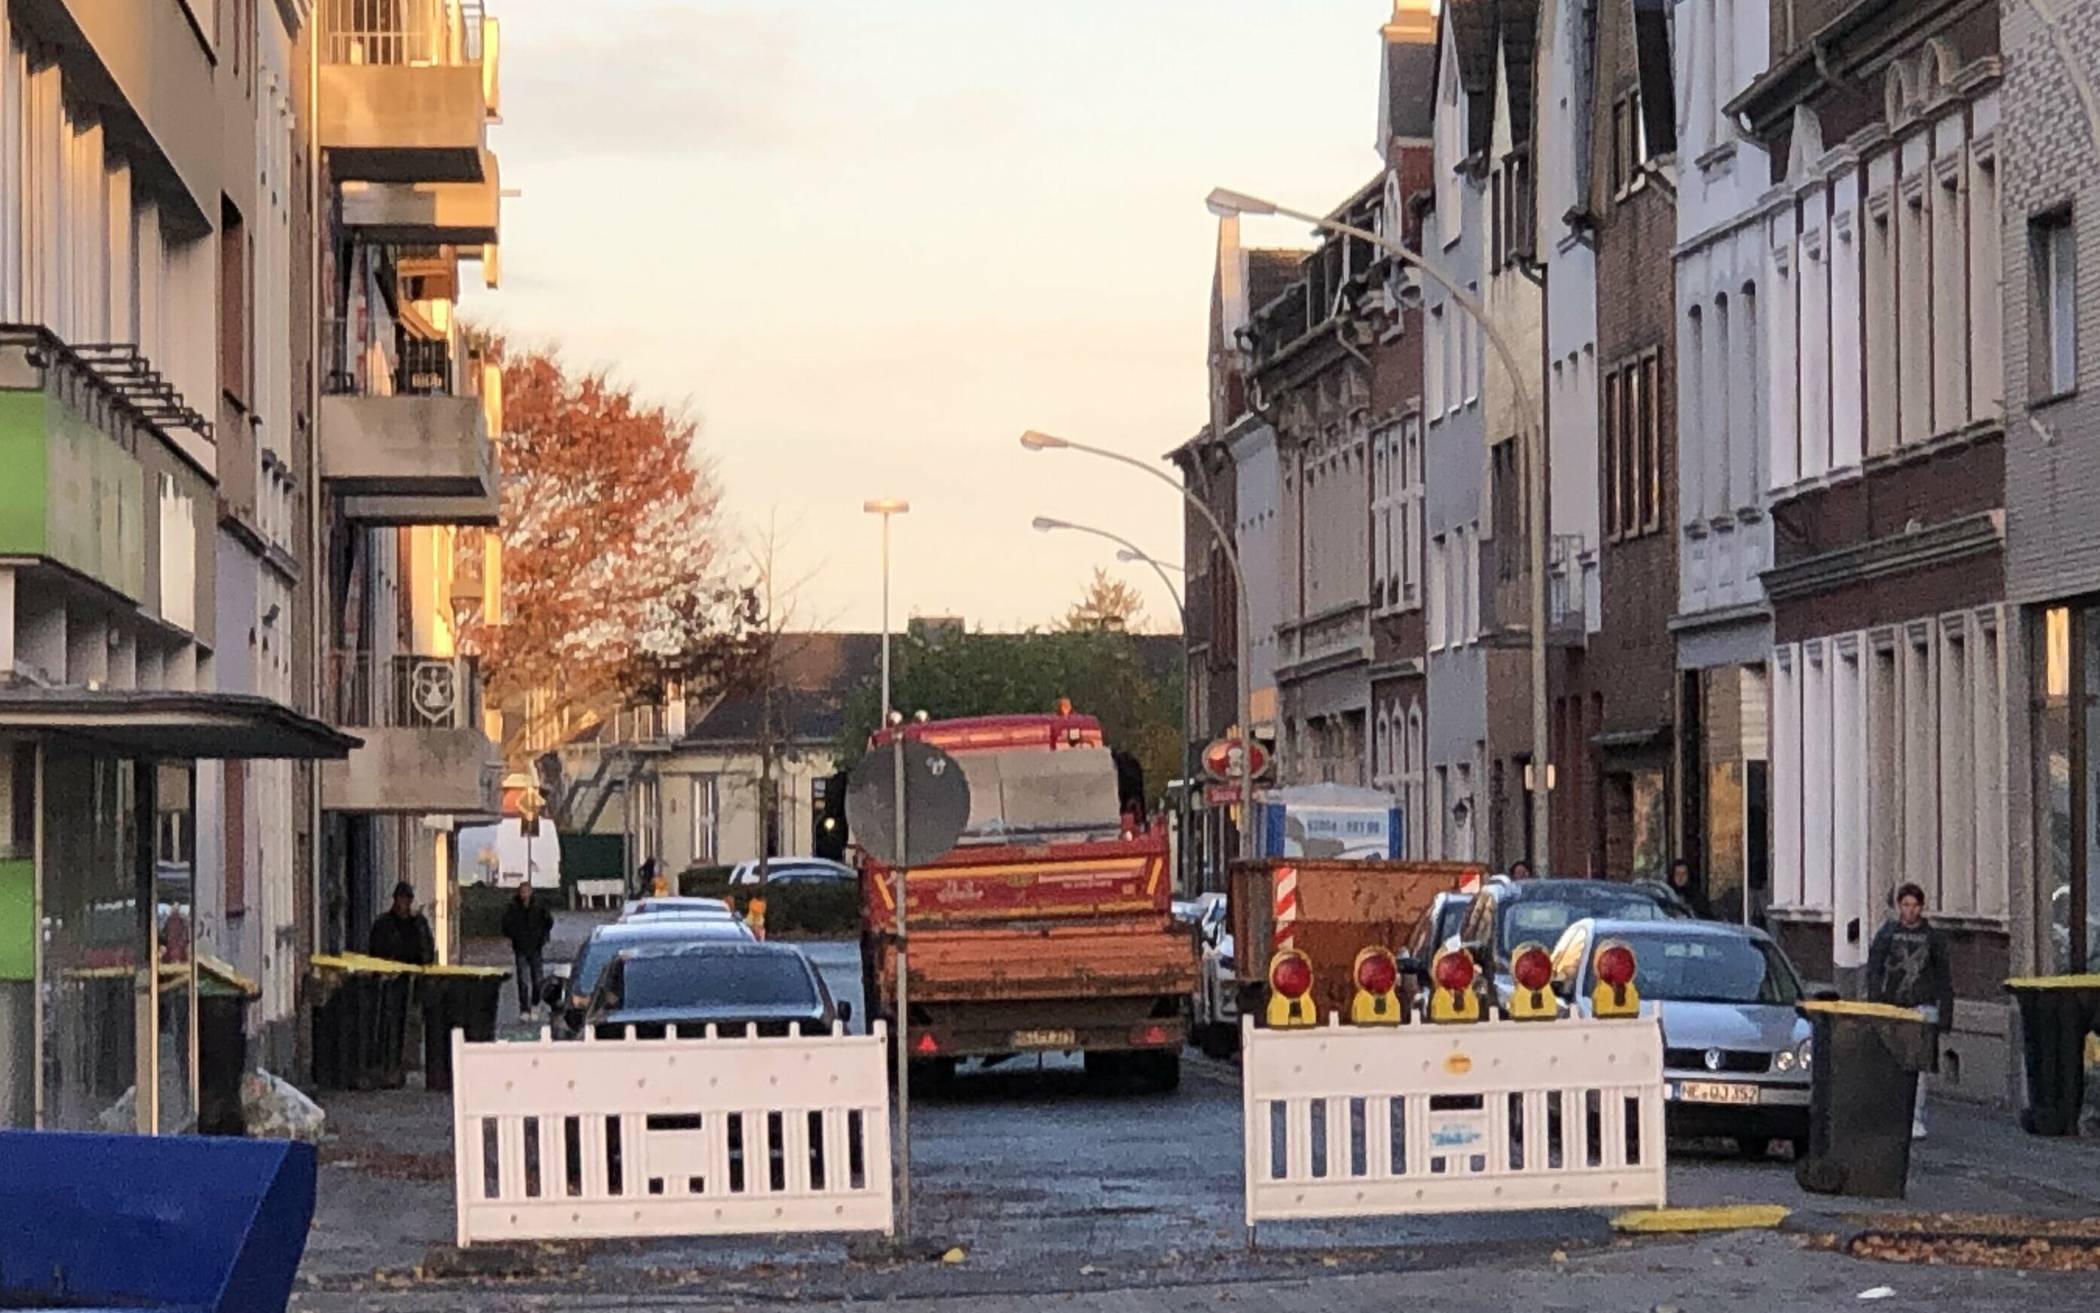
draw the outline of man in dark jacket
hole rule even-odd
[[[414,909],[414,887],[405,881],[395,886],[391,908],[375,920],[368,935],[368,952],[370,956],[412,965],[432,965],[436,959],[433,934],[428,920]]]
[[[1866,977],[1868,1000],[1922,1011],[1942,1035],[1952,1027],[1954,994],[1950,962],[1943,937],[1923,916],[1925,896],[1921,886],[1907,882],[1896,891],[1896,917],[1884,924],[1871,943]],[[1925,1138],[1925,1084],[1920,1078],[1914,1112],[1913,1138]]]
[[[536,901],[534,887],[528,880],[518,886],[514,899],[506,909],[501,924],[501,931],[513,947],[521,1015],[529,1015],[536,1005],[541,985],[543,953],[554,927],[554,920],[550,912]]]

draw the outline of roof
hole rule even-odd
[[[344,759],[362,740],[264,696],[213,691],[91,689],[74,686],[53,688],[18,682],[0,686],[0,732],[53,735],[99,747],[114,754],[149,759]]]
[[[1486,150],[1493,130],[1496,58],[1499,45],[1506,65],[1512,142],[1520,146],[1530,140],[1533,92],[1533,64],[1537,42],[1538,0],[1447,0],[1443,13],[1451,25],[1461,84],[1472,100],[1468,152]]]
[[[1759,928],[1735,923],[1686,918],[1661,920],[1638,920],[1586,917],[1570,924],[1588,922],[1601,936],[1642,935],[1661,931],[1680,936],[1718,938],[1747,938],[1755,941],[1769,942],[1769,936]]]
[[[776,655],[777,680],[773,692],[775,722],[779,732],[792,742],[827,743],[835,741],[843,730],[847,702],[855,692],[878,674],[881,660],[882,636],[872,633],[805,632],[780,635]],[[753,743],[759,740],[765,705],[765,691],[754,688],[724,694],[695,718],[681,744],[686,746]]]

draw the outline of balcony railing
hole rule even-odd
[[[400,656],[379,659],[363,651],[336,651],[330,658],[331,723],[344,728],[475,729],[482,724],[481,685],[476,661],[469,657]]]
[[[474,65],[482,62],[483,0],[325,0],[321,62],[332,64],[421,67]]]
[[[323,392],[328,395],[480,396],[481,358],[477,352],[458,346],[449,338],[425,338],[398,324],[389,331],[370,324],[361,325],[337,316],[325,322]]]

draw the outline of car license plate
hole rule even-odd
[[[1758,1090],[1755,1085],[1727,1083],[1685,1082],[1680,1087],[1680,1101],[1712,1104],[1755,1105],[1758,1101]]]
[[[1071,1029],[1023,1029],[1012,1032],[1010,1042],[1015,1049],[1058,1050],[1076,1047],[1076,1032]]]

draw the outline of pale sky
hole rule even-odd
[[[736,520],[761,527],[777,508],[790,577],[807,579],[796,615],[805,626],[873,628],[879,619],[878,526],[860,507],[869,496],[906,496],[913,511],[896,522],[895,614],[952,614],[997,629],[1060,615],[1098,564],[1145,590],[1152,628],[1174,611],[1149,568],[1116,563],[1111,544],[1029,528],[1038,513],[1110,528],[1171,562],[1182,555],[1177,495],[1138,472],[1073,453],[1025,453],[1017,436],[1030,426],[1154,460],[1192,435],[1205,419],[1205,337],[1215,226],[1202,201],[1219,184],[1322,211],[1375,175],[1376,96],[1383,0],[489,0],[502,25],[503,123],[491,132],[506,188],[502,290],[469,297],[467,312],[529,340],[555,342],[575,363],[609,365],[651,398],[690,404]],[[1301,242],[1302,228],[1248,228],[1250,240]]]

